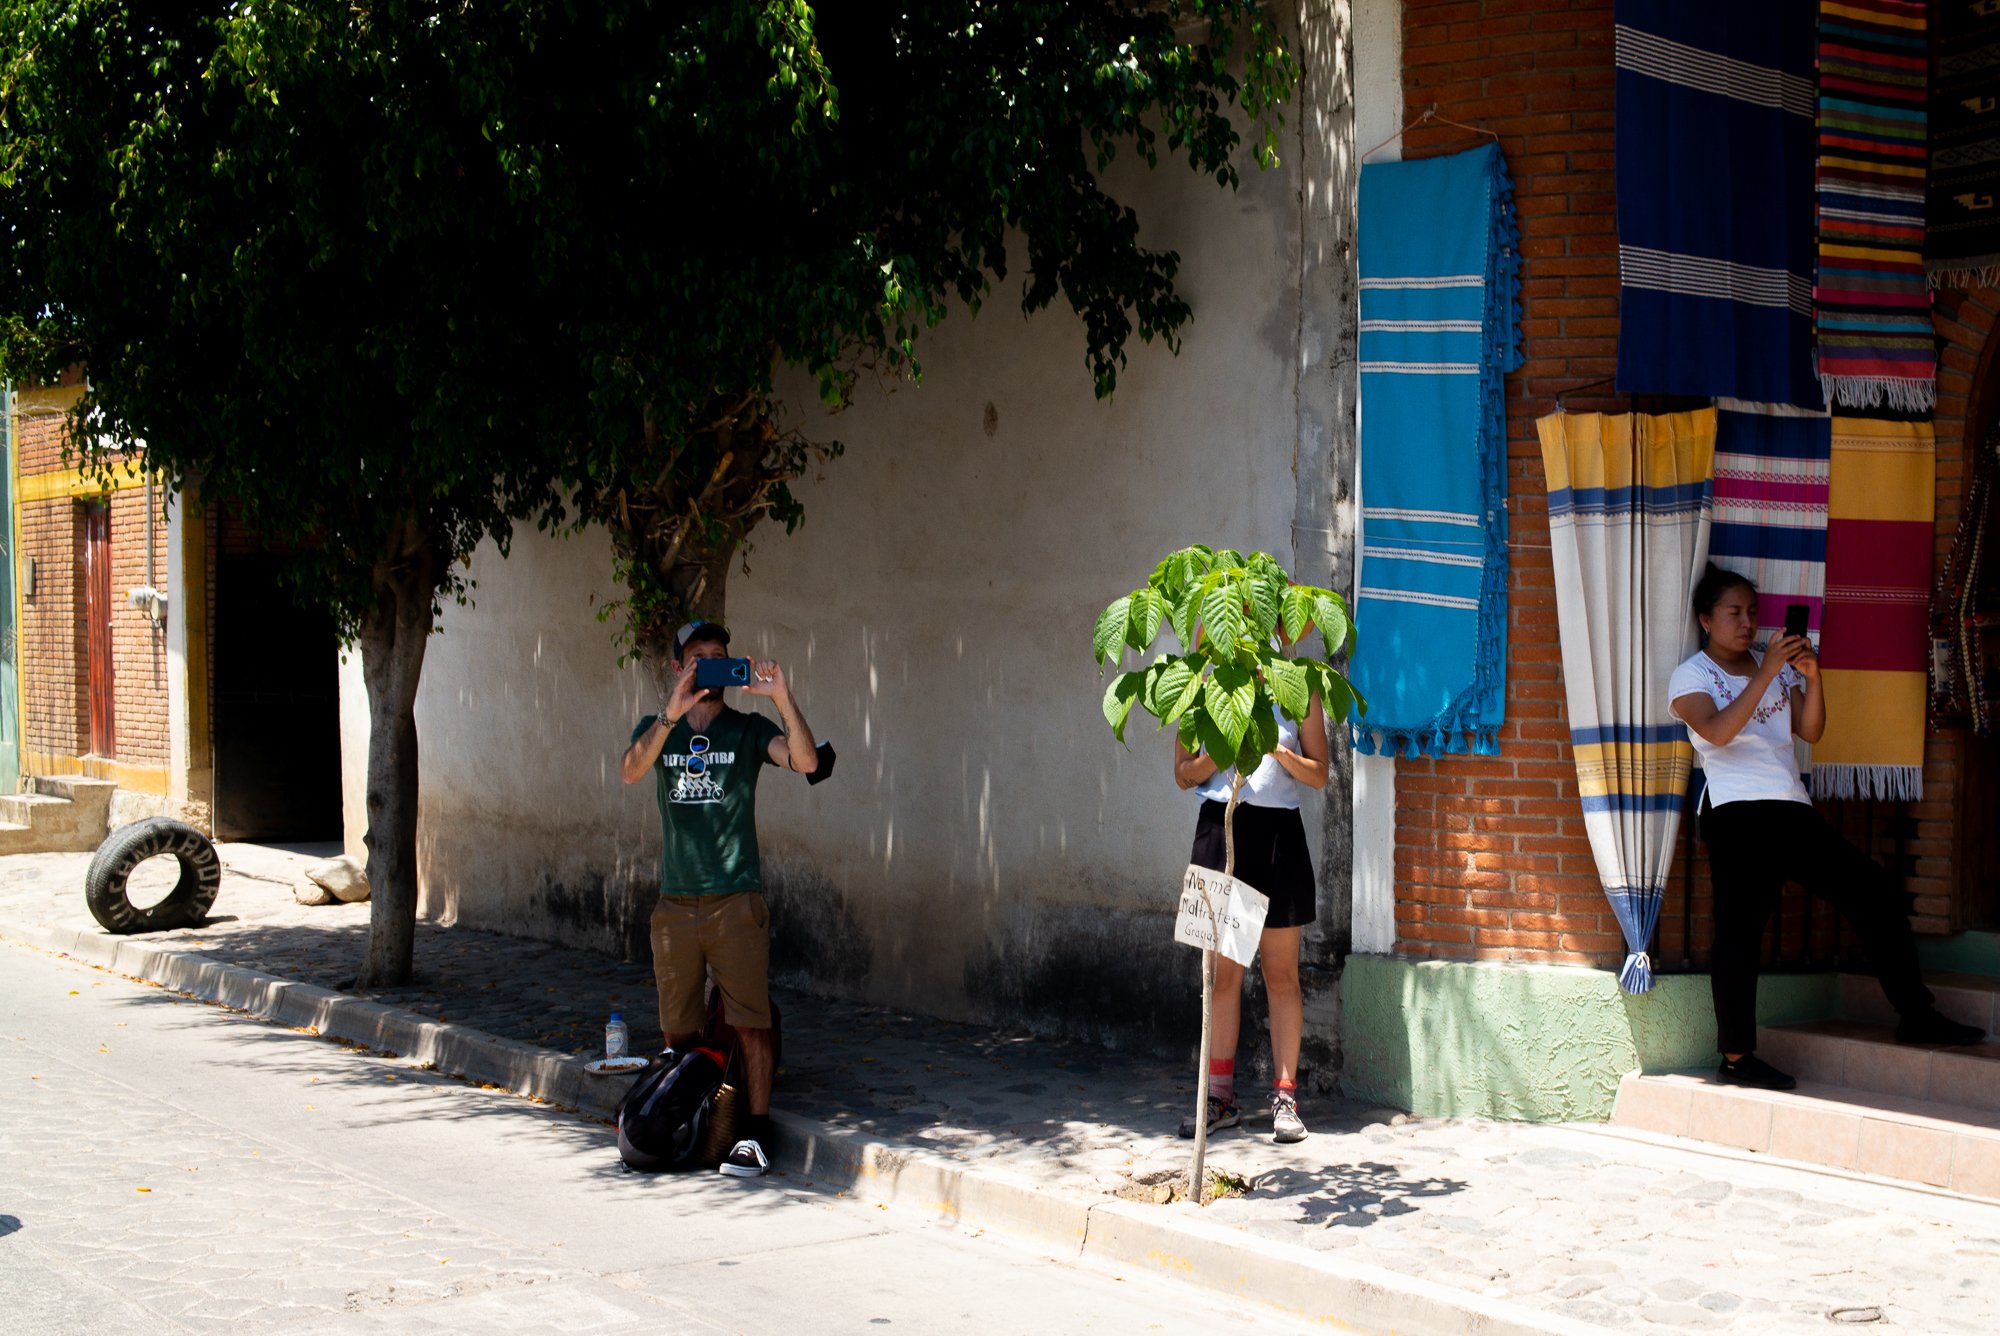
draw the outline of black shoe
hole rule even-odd
[[[1932,1008],[1900,1018],[1894,1035],[1899,1044],[1930,1046],[1961,1046],[1982,1042],[1986,1036],[1985,1031],[1978,1027],[1954,1021]]]
[[[736,1142],[730,1153],[718,1166],[721,1175],[739,1177],[760,1177],[769,1172],[769,1160],[759,1143],[753,1139],[744,1139]]]
[[[1716,1078],[1718,1083],[1750,1088],[1777,1091],[1790,1090],[1796,1087],[1796,1079],[1751,1054],[1746,1054],[1735,1060],[1724,1059],[1718,1067]]]

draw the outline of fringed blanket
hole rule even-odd
[[[1825,589],[1830,437],[1826,414],[1733,400],[1718,401],[1714,466],[1714,515],[1709,552],[1716,564],[1750,579],[1759,589],[1760,638],[1767,640],[1783,626],[1786,607],[1802,602],[1808,609],[1808,624],[1818,638]]]
[[[1931,423],[1836,416],[1832,420],[1826,591],[1821,657],[1828,712],[1827,730],[1814,748],[1813,789],[1821,797],[1921,798],[1926,718],[1929,589],[1931,584],[1935,495],[1935,445]]]
[[[1511,183],[1497,143],[1448,157],[1363,166],[1360,184],[1360,349],[1363,554],[1356,621],[1368,631],[1349,673],[1370,706],[1354,738],[1358,749],[1435,755],[1465,751],[1468,733],[1475,753],[1495,753],[1504,693],[1507,577],[1503,376],[1519,365],[1517,238]]]
[[[1933,286],[2000,285],[2000,95],[2000,4],[1955,0],[1941,6],[1936,77],[1930,104],[1930,172],[1927,196],[1926,270]]]
[[[1616,207],[1619,239],[1621,319],[1616,383],[1621,391],[1731,397],[1817,408],[1825,405],[1812,353],[1814,106],[1814,0],[1767,0],[1724,6],[1672,0],[1617,0],[1616,17]]]
[[[1822,0],[1820,6],[1818,92],[1819,163],[1817,180],[1818,262],[1815,301],[1818,369],[1828,406],[1882,406],[1905,411],[1926,411],[1935,404],[1936,356],[1923,261],[1928,47],[1926,0]]]
[[[1649,946],[1666,888],[1693,757],[1686,730],[1669,713],[1669,681],[1674,669],[1696,646],[1690,595],[1705,563],[1710,538],[1711,474],[1717,427],[1714,409],[1660,416],[1553,414],[1537,422],[1548,485],[1551,547],[1568,715],[1586,829],[1603,887],[1629,948],[1619,979],[1626,992],[1645,992],[1653,985]]]

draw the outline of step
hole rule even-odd
[[[1804,1080],[1794,1092],[1767,1092],[1721,1086],[1702,1076],[1683,1074],[1643,1075],[1631,1072],[1621,1082],[1611,1122],[1615,1126],[1741,1149],[1794,1161],[1880,1176],[2000,1200],[2000,1113]]]
[[[1972,973],[1926,970],[1923,979],[1934,995],[1938,1009],[1953,1019],[1985,1029],[1991,1034],[2000,1031],[2000,977]],[[1864,973],[1844,973],[1839,978],[1840,1018],[1880,1025],[1893,1025],[1897,1016],[1874,977]]]
[[[107,817],[111,800],[118,787],[115,781],[77,775],[35,776],[31,782],[35,793],[73,802],[84,820],[102,822]]]
[[[75,806],[67,799],[36,792],[0,795],[0,818],[10,823],[49,828],[74,828],[77,816]]]
[[[1970,930],[1943,936],[1919,934],[1917,940],[1919,958],[1927,972],[1934,970],[1961,971],[1983,975],[2000,975],[2000,933],[1983,930]]]
[[[1854,1021],[1817,1021],[1760,1027],[1757,1055],[1800,1080],[1987,1110],[2000,1110],[2000,1043],[1990,1041],[1963,1047],[1906,1046],[1895,1043],[1892,1025]]]

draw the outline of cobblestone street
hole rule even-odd
[[[1870,1330],[1958,1334],[2000,1331],[2000,1208],[1985,1202],[1600,1128],[1407,1118],[1389,1111],[1314,1099],[1304,1109],[1315,1135],[1297,1146],[1275,1146],[1254,1100],[1245,1126],[1214,1138],[1210,1163],[1246,1183],[1246,1192],[1208,1207],[1203,1221],[1598,1327],[1627,1330],[1824,1331],[1832,1314],[1882,1315]],[[1174,1135],[1190,1090],[1179,1064],[788,993],[779,1109],[833,1128],[856,1129],[1045,1187],[1131,1197],[1185,1169],[1186,1145]],[[385,1003],[583,1056],[597,1053],[607,1010],[622,1008],[642,1049],[657,1043],[647,971],[588,952],[421,924],[415,986],[373,995]],[[337,984],[359,956],[366,905],[301,908],[288,895],[281,855],[225,846],[232,871],[217,909],[229,918],[150,941],[288,977]],[[387,1201],[383,1225],[350,1244],[366,1262],[361,1293],[385,1296],[423,1260],[474,1290],[503,1274],[542,1285],[551,1262]],[[104,1135],[92,1153],[156,1180],[142,1196],[127,1182],[92,1185],[92,1201],[144,1233],[154,1195],[227,1166],[190,1171],[171,1146]],[[0,865],[0,916],[72,917],[81,856],[41,855]],[[318,1171],[280,1156],[276,1190],[303,1211],[325,1182]],[[210,1205],[215,1231],[276,1245],[276,1236]],[[25,1155],[29,1184],[47,1183],[57,1157],[50,1142]],[[475,1101],[498,1098],[404,1068],[402,1076]],[[303,1047],[287,1066],[308,1071],[324,1042],[291,1037]],[[227,1248],[189,1252],[198,1267],[230,1268]],[[611,1159],[601,1129],[569,1121],[602,1158]],[[259,1160],[272,1151],[224,1137],[234,1156]],[[219,1270],[217,1304],[240,1303]],[[114,1251],[79,1234],[79,1251]],[[112,1096],[75,1091],[83,1105]]]

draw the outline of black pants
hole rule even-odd
[[[1726,1054],[1753,1051],[1756,1040],[1756,992],[1763,933],[1785,882],[1794,879],[1835,907],[1861,939],[1871,966],[1893,1008],[1904,1016],[1929,1009],[1934,999],[1922,982],[1905,899],[1886,871],[1831,829],[1809,804],[1786,801],[1744,801],[1702,807],[1701,832],[1709,852],[1714,900],[1714,936],[1711,978],[1719,1050]]]

